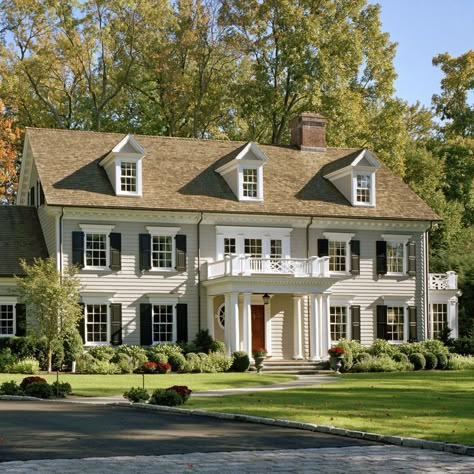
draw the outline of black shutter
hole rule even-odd
[[[415,276],[416,274],[416,242],[410,242],[407,244],[408,256],[408,275],[411,276]]]
[[[110,268],[114,271],[121,270],[121,233],[110,233]]]
[[[176,253],[176,271],[186,271],[186,262],[187,242],[186,235],[175,235]]]
[[[84,232],[78,231],[74,231],[72,234],[72,261],[73,265],[77,265],[81,268],[84,268]]]
[[[352,331],[351,340],[355,340],[360,342],[360,306],[351,306],[351,321]]]
[[[35,206],[35,188],[33,185],[30,190],[30,206]]]
[[[110,304],[111,318],[111,345],[122,345],[122,306],[119,302]]]
[[[152,328],[152,305],[148,303],[141,303],[140,306],[140,344],[143,346],[151,345],[153,341]]]
[[[149,270],[151,269],[151,234],[139,234],[139,265],[140,271]]]
[[[188,325],[187,308],[187,304],[183,304],[179,303],[181,304],[177,304],[177,342],[188,342]]]
[[[40,182],[39,185],[39,205],[41,206],[45,204],[45,196],[42,184]]]
[[[355,276],[356,275],[360,275],[360,241],[356,240],[351,240],[350,242],[351,254],[351,274]]]
[[[24,304],[16,304],[16,330],[15,335],[20,337],[25,336],[26,336],[26,305]]]
[[[387,337],[387,306],[383,305],[378,305],[377,308],[377,328],[376,337],[379,339],[386,339]]]
[[[82,339],[83,343],[85,343],[85,304],[83,303],[79,303],[82,309],[82,316],[78,322],[78,327],[77,325],[78,331]]]
[[[318,239],[318,257],[324,257],[329,255],[329,243],[328,239]]]
[[[417,341],[417,310],[416,306],[409,306],[408,308],[409,330],[409,342],[413,342]]]
[[[376,270],[378,275],[383,275],[387,273],[387,245],[386,241],[376,241]]]

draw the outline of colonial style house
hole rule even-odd
[[[455,274],[433,275],[428,274],[428,232],[439,217],[368,149],[331,148],[326,146],[324,117],[304,113],[292,120],[291,146],[274,146],[251,143],[29,128],[26,133],[17,206],[1,209],[0,284],[0,337],[23,332],[24,307],[17,301],[12,274],[20,274],[18,258],[54,255],[60,273],[70,264],[78,265],[84,314],[81,329],[86,345],[111,344],[151,344],[192,339],[199,329],[207,329],[231,351],[265,347],[274,359],[324,359],[331,344],[341,338],[360,340],[365,345],[380,337],[394,343],[435,337],[445,325],[457,333],[457,287]]]

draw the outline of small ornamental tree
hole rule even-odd
[[[73,267],[68,267],[64,270],[62,275],[57,271],[55,259],[51,257],[47,259],[35,259],[33,264],[29,265],[24,261],[20,262],[26,276],[17,278],[19,296],[27,306],[37,335],[45,338],[47,344],[48,362],[48,373],[52,370],[52,356],[63,344],[65,338],[76,330],[78,322],[82,316],[82,309],[79,303],[80,297],[80,283],[76,276],[77,269]]]

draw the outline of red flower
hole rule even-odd
[[[167,388],[167,390],[172,390],[179,394],[182,398],[186,400],[191,396],[192,392],[193,391],[186,386],[178,386],[177,385]]]
[[[333,347],[332,347],[328,350],[328,354],[334,356],[340,356],[345,354],[345,350],[341,347],[337,346]]]
[[[33,376],[29,377],[25,377],[20,384],[21,388],[23,389],[27,386],[31,384],[36,382],[47,383],[47,382],[44,378],[37,376]]]
[[[156,365],[156,372],[160,373],[161,374],[167,373],[171,371],[171,365],[167,363],[159,363],[157,364]]]

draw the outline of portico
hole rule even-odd
[[[213,280],[204,282],[207,292],[207,327],[211,335],[218,340],[223,340],[229,353],[236,351],[246,351],[250,356],[257,347],[265,347],[269,357],[276,359],[291,359],[300,360],[307,359],[318,361],[327,358],[327,350],[331,345],[330,328],[330,293],[327,289],[331,282],[323,286],[320,277],[316,285],[311,278],[298,280],[296,285],[285,284],[273,278],[252,278],[250,283],[245,277],[227,277],[225,282]]]

